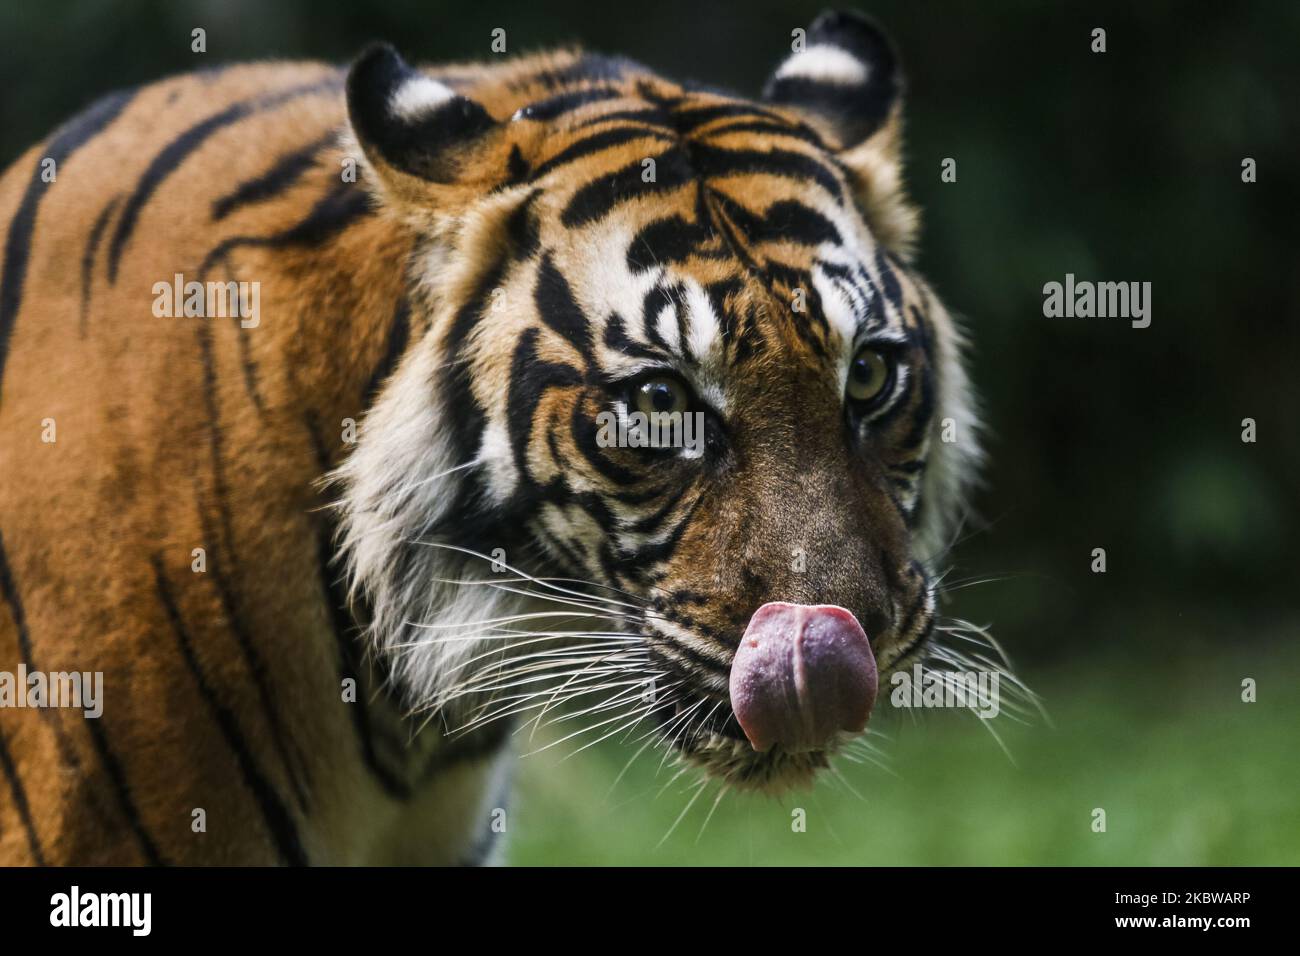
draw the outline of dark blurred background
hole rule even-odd
[[[1296,363],[1300,289],[1296,217],[1300,210],[1300,3],[1100,3],[1065,5],[1014,2],[939,5],[881,0],[864,6],[895,38],[907,69],[908,180],[925,216],[919,264],[951,308],[965,318],[974,347],[973,375],[985,407],[989,461],[974,518],[953,555],[952,580],[999,578],[955,591],[948,610],[995,627],[1012,656],[1057,680],[1079,662],[1143,660],[1158,665],[1157,684],[1226,650],[1278,652],[1296,637],[1300,384]],[[809,23],[823,2],[481,2],[261,0],[105,2],[0,5],[0,159],[6,164],[74,111],[107,90],[222,61],[272,57],[348,60],[369,38],[391,39],[416,60],[487,58],[492,29],[505,27],[511,53],[567,42],[630,56],[674,76],[702,80],[753,95],[789,48],[791,30]],[[1044,318],[1042,287],[1069,272],[1079,279],[1152,282],[1152,325],[1135,330],[1124,319]],[[190,52],[190,30],[207,29],[207,53]],[[1106,548],[1108,573],[1091,573],[1092,548]],[[958,159],[958,182],[939,180],[944,157]],[[1090,52],[1092,28],[1107,30],[1107,53]],[[1257,443],[1241,442],[1243,417],[1257,421]],[[1244,157],[1256,159],[1258,182],[1242,183]]]

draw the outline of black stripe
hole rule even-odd
[[[635,272],[649,271],[662,265],[682,263],[703,244],[715,238],[714,233],[702,223],[687,221],[679,215],[675,215],[656,220],[642,227],[630,242],[626,255],[629,270]]]
[[[143,207],[166,179],[173,173],[214,134],[258,112],[276,108],[299,97],[342,88],[337,76],[292,87],[286,90],[238,102],[190,127],[167,144],[154,158],[141,176],[125,205],[109,246],[108,275],[110,283],[115,282],[120,261]]]
[[[684,484],[670,494],[666,502],[655,512],[639,519],[632,524],[628,530],[636,534],[649,534],[657,530],[678,505],[691,486]]]
[[[761,217],[761,236],[766,241],[787,241],[804,245],[816,246],[825,243],[841,244],[841,235],[832,222],[810,207],[796,200],[780,200],[767,207]]]
[[[655,501],[671,491],[671,486],[653,485],[640,491],[619,491],[611,493],[608,497],[615,501],[633,507],[644,505]]]
[[[554,264],[550,252],[546,252],[539,267],[534,297],[538,313],[547,326],[558,334],[581,355],[588,368],[594,365],[592,334],[589,320],[577,304],[568,281]]]
[[[86,721],[100,761],[107,772],[123,816],[133,831],[148,864],[160,865],[162,861],[137,812],[120,765],[109,748],[100,717]],[[9,567],[9,559],[5,557],[4,537],[0,535],[0,593],[3,593],[18,632],[18,649],[28,670],[39,670],[31,653],[31,636],[27,628],[27,616]],[[51,729],[59,739],[60,751],[69,762],[77,765],[74,751],[53,718],[53,710],[41,710],[51,724]]]
[[[761,281],[766,279],[761,268],[744,244],[734,225],[730,221],[725,212],[725,205],[731,202],[726,196],[708,188],[702,188],[698,190],[697,203],[697,213],[702,221],[706,220],[711,222],[724,239],[726,245],[741,262],[747,271]]]
[[[691,149],[691,160],[703,177],[718,178],[743,174],[762,174],[795,180],[813,180],[838,201],[843,193],[841,182],[831,167],[809,154],[776,148],[756,150],[724,148],[695,142]]]
[[[100,761],[108,774],[120,807],[149,865],[156,866],[165,865],[165,861],[159,853],[156,846],[142,822],[123,769],[109,745],[101,718],[85,720]]]
[[[719,320],[721,337],[724,343],[729,344],[735,339],[737,331],[737,317],[733,309],[728,308],[728,300],[737,296],[744,290],[740,279],[732,277],[715,281],[705,285],[705,291],[713,311]]]
[[[603,343],[605,347],[633,357],[665,359],[669,356],[665,353],[651,348],[630,338],[627,333],[625,322],[619,313],[612,313],[606,323],[603,339]]]
[[[694,181],[695,176],[684,150],[675,147],[653,157],[655,164],[655,182],[643,182],[644,160],[636,160],[615,171],[588,182],[572,195],[561,216],[562,225],[570,228],[586,225],[602,218],[620,203],[635,198],[673,190]]]
[[[655,609],[665,620],[680,625],[693,634],[707,638],[723,648],[734,651],[738,648],[743,632],[743,625],[725,631],[697,619],[691,615],[674,609],[671,605],[665,603]]]
[[[638,124],[655,126],[667,134],[676,134],[676,129],[670,115],[657,107],[626,110],[618,110],[591,117],[576,124],[575,129],[581,129],[607,122],[633,122]]]
[[[643,299],[641,323],[643,335],[655,346],[672,355],[672,350],[658,330],[658,318],[665,308],[672,308],[675,315],[679,310],[679,289],[675,286],[666,286],[657,284],[648,290]]]
[[[615,484],[625,487],[635,484],[642,479],[639,475],[608,458],[598,439],[600,435],[600,427],[584,406],[582,401],[574,401],[570,417],[570,431],[575,445],[591,465],[604,477]]]
[[[825,243],[841,244],[840,232],[831,222],[814,209],[797,200],[778,200],[760,214],[752,211],[736,200],[717,190],[711,190],[710,194],[723,209],[731,223],[751,243],[774,242],[788,242],[802,245],[815,246]]]
[[[123,198],[119,195],[114,197],[103,209],[95,220],[82,257],[81,270],[82,289],[79,328],[79,336],[84,338],[87,330],[88,310],[90,299],[94,265],[100,241],[109,220]]]
[[[316,202],[304,218],[289,228],[267,236],[233,236],[222,241],[207,254],[199,270],[204,275],[216,262],[225,258],[236,249],[243,247],[259,247],[280,248],[293,246],[314,247],[324,243],[372,212],[369,195],[361,185],[340,182]]]
[[[251,353],[250,335],[242,334],[237,335],[240,364],[246,389],[259,414],[265,412],[265,405],[258,383],[258,370]],[[231,317],[242,323],[238,281],[227,258],[221,260],[224,270],[226,287],[234,282],[235,290],[230,300],[232,304]],[[205,270],[200,273],[198,281],[206,286],[208,279],[206,270],[216,263],[205,263]],[[241,333],[245,332],[241,323],[240,328]]]
[[[193,650],[193,646],[168,585],[161,559],[156,553],[152,558],[158,593],[185,661],[199,689],[235,758],[245,782],[253,793],[281,856],[289,865],[304,866],[308,861],[295,824],[283,802],[257,766],[240,732],[234,716],[218,699],[206,680]]]
[[[519,112],[520,118],[541,121],[550,121],[590,103],[621,97],[622,93],[618,88],[598,87],[562,93],[537,103],[526,106]]]
[[[12,576],[4,544],[3,533],[0,531],[0,593],[8,603],[17,630],[21,659],[28,668],[34,668],[31,643],[25,615],[25,611]]]
[[[928,363],[918,369],[915,379],[919,381],[918,396],[911,410],[912,426],[897,447],[898,452],[910,452],[919,448],[931,426],[935,407],[935,394],[933,370]]]
[[[410,310],[408,298],[403,294],[398,300],[389,329],[384,352],[378,365],[372,370],[363,393],[363,401],[367,408],[377,396],[380,387],[393,372],[406,348],[410,333]]]
[[[228,276],[233,276],[228,257],[236,249],[242,247],[281,248],[291,246],[315,246],[323,243],[371,212],[369,199],[364,189],[344,182],[316,202],[305,218],[284,231],[268,236],[237,236],[226,239],[207,254],[199,269],[200,281],[206,281],[207,275],[219,261],[226,266]],[[264,403],[257,385],[257,368],[251,354],[249,336],[242,334],[238,336],[241,365],[247,390],[259,412],[264,411]],[[205,350],[205,374],[211,370],[211,333],[208,325],[204,322],[200,328],[201,347]],[[241,326],[238,331],[246,332]]]
[[[224,437],[220,423],[211,327],[206,321],[196,326],[200,352],[205,407],[208,416],[213,492],[226,553],[233,567],[239,567],[228,505],[228,496],[225,472]],[[263,665],[253,646],[245,625],[238,611],[236,600],[219,563],[214,562],[212,572],[224,610],[252,675],[272,730],[272,738],[301,804],[305,806],[306,792],[295,771],[294,764],[289,758],[280,728],[277,712],[272,708]],[[216,556],[216,539],[200,497],[199,509],[203,532],[211,556]]]
[[[473,391],[471,364],[465,350],[467,342],[485,313],[492,290],[499,286],[504,270],[503,263],[498,263],[486,272],[473,294],[459,309],[448,333],[445,348],[450,370],[443,383],[444,401],[452,413],[451,429],[458,461],[469,462],[477,456],[486,419]]]
[[[577,370],[568,366],[540,360],[535,347],[541,330],[533,326],[523,332],[514,351],[508,389],[506,410],[508,435],[522,490],[533,486],[533,479],[527,467],[527,456],[534,418],[545,392],[552,387],[567,387],[581,384],[582,376]]]
[[[599,132],[571,144],[549,159],[539,165],[531,174],[533,180],[538,179],[563,166],[588,156],[628,142],[643,139],[653,139],[662,142],[672,142],[671,137],[660,130],[649,127],[618,127]]]
[[[360,623],[353,611],[353,605],[339,576],[330,572],[336,558],[332,545],[336,535],[336,525],[327,515],[318,526],[318,567],[330,613],[332,630],[339,653],[340,680],[352,678],[361,691]],[[408,784],[380,763],[368,705],[370,697],[361,692],[351,706],[354,728],[358,735],[364,762],[389,794],[399,799],[409,799],[412,792]],[[313,415],[309,413],[303,419],[319,470],[322,474],[331,467],[331,457],[321,437]],[[380,686],[386,686],[392,678],[384,657],[376,656]],[[384,735],[392,750],[406,752],[407,740],[394,740]],[[363,616],[369,614],[363,597],[358,602]]]
[[[337,139],[338,131],[331,131],[314,142],[283,156],[261,175],[243,182],[228,194],[214,201],[212,211],[212,220],[217,221],[243,206],[263,202],[282,194],[296,184],[316,162],[321,151]]]
[[[681,109],[673,114],[674,124],[681,133],[688,134],[707,124],[723,118],[743,118],[751,120],[763,120],[784,127],[789,125],[788,120],[773,112],[753,105],[742,103],[727,103]]]
[[[301,806],[305,808],[308,801],[307,784],[302,780],[295,761],[291,758],[285,729],[273,701],[265,663],[258,652],[230,578],[225,574],[206,511],[199,503],[204,538],[208,541],[209,574],[216,585],[222,608],[246,666],[252,675],[260,704],[271,732],[271,740]],[[224,498],[218,497],[217,506],[226,533],[225,554],[230,557],[231,568],[239,567],[230,535],[230,519]]]
[[[10,787],[14,803],[18,811],[27,835],[30,851],[37,866],[45,866],[46,862],[32,820],[25,790],[9,751],[3,735],[3,729],[0,725],[0,763]]]
[[[0,385],[2,385],[9,340],[21,303],[33,232],[39,206],[51,185],[41,180],[41,164],[44,159],[53,159],[57,167],[63,165],[73,153],[105,129],[126,107],[134,95],[134,91],[123,91],[111,95],[99,101],[87,111],[67,123],[54,134],[38,160],[20,204],[10,223],[4,254],[3,278],[0,282]]]
[[[697,496],[695,500],[689,505],[685,513],[662,542],[653,542],[628,550],[620,550],[615,556],[615,566],[620,576],[632,581],[645,581],[651,568],[655,565],[668,560],[672,557],[703,500],[703,496]]]
[[[659,656],[669,662],[674,669],[688,677],[720,677],[725,683],[729,677],[729,667],[693,647],[676,641],[666,635],[651,629],[643,634],[650,648]],[[697,673],[690,673],[692,667],[697,669]],[[719,646],[719,651],[728,649]]]
[[[901,318],[903,314],[903,298],[901,286],[897,275],[885,254],[884,247],[877,247],[875,263],[886,299],[894,308]]]
[[[339,577],[331,571],[334,556],[330,543],[332,533],[327,524],[318,529],[318,570],[330,617],[332,631],[339,654],[340,680],[352,679],[357,690],[356,701],[343,704],[348,708],[360,747],[363,761],[371,774],[390,797],[404,801],[412,797],[412,787],[381,763],[375,743],[367,696],[363,691],[360,678],[361,662],[358,645],[358,627],[350,612],[346,591]]]
[[[536,205],[537,197],[542,194],[540,189],[534,189],[512,210],[507,221],[506,232],[509,239],[510,254],[516,261],[530,258],[540,245],[540,225]]]
[[[786,136],[806,143],[820,149],[827,149],[825,141],[814,131],[804,126],[793,126],[780,122],[763,119],[737,122],[710,130],[707,135],[710,139],[736,133],[752,133],[766,135]]]

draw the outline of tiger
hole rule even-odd
[[[9,864],[473,865],[500,862],[519,732],[577,708],[595,737],[642,741],[724,787],[777,794],[808,786],[863,734],[883,682],[919,661],[943,658],[939,565],[960,528],[982,455],[964,332],[914,266],[920,217],[903,184],[901,58],[881,28],[861,13],[826,11],[801,31],[757,98],[662,76],[633,60],[572,49],[416,68],[385,42],[367,46],[350,65],[263,61],[208,69],[107,95],[21,156],[0,179],[0,669],[30,675],[103,675],[102,714],[50,706],[0,708],[0,861]],[[636,421],[699,423],[692,440],[639,441],[613,427]]]

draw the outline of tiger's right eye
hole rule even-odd
[[[676,379],[663,376],[656,376],[640,383],[635,387],[632,398],[636,410],[648,416],[657,413],[683,413],[688,409],[690,402],[690,395],[685,385]]]

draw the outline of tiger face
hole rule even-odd
[[[607,732],[644,729],[691,762],[736,787],[781,788],[808,781],[845,740],[864,730],[882,677],[924,655],[935,621],[934,563],[977,454],[954,324],[909,263],[916,216],[900,191],[900,76],[894,50],[872,24],[853,14],[823,14],[772,77],[760,102],[668,81],[631,62],[568,54],[483,78],[413,71],[387,46],[366,52],[347,81],[352,131],[383,209],[420,237],[409,270],[428,332],[409,352],[364,422],[358,448],[343,467],[343,547],[376,642],[391,653],[409,701],[437,709],[449,726],[526,715],[582,690]],[[544,602],[525,617],[521,600]]]

